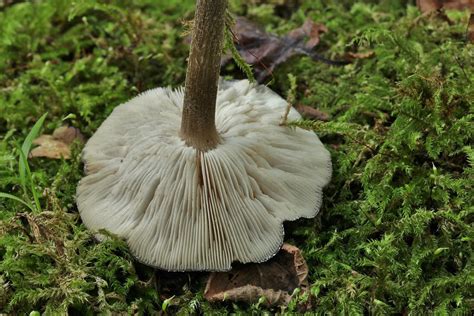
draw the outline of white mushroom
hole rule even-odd
[[[80,182],[77,192],[77,204],[85,225],[93,230],[105,229],[126,239],[133,254],[143,263],[171,271],[196,270],[230,270],[232,262],[263,262],[276,253],[283,242],[283,221],[316,216],[321,203],[323,187],[328,183],[331,173],[330,155],[313,132],[278,125],[287,103],[268,88],[243,81],[221,81],[217,90],[218,67],[210,74],[202,69],[202,62],[193,53],[203,54],[202,49],[217,50],[206,36],[200,37],[199,33],[209,28],[209,22],[217,23],[215,16],[224,15],[226,2],[222,0],[199,0],[186,83],[186,91],[160,88],[150,90],[117,107],[88,142],[83,153],[87,174]],[[220,30],[207,30],[212,41],[222,33],[223,21]],[[210,60],[218,65],[222,39],[217,39],[218,56]],[[215,86],[213,100],[207,92],[202,95],[209,86]],[[300,119],[299,113],[291,109],[289,119]],[[208,81],[188,83],[197,76]]]

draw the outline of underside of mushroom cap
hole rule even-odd
[[[84,223],[91,230],[105,229],[127,240],[132,253],[143,263],[170,271],[199,270],[221,271],[230,269],[232,262],[263,262],[277,252],[283,241],[283,221],[316,216],[321,203],[323,187],[328,183],[331,175],[330,155],[314,132],[278,125],[287,102],[266,87],[243,81],[220,82],[216,107],[216,126],[221,141],[215,149],[203,152],[187,146],[179,135],[183,97],[183,91],[160,88],[150,90],[117,107],[87,143],[82,155],[87,175],[80,181],[77,192],[77,204]],[[291,108],[289,119],[300,119],[299,114]]]

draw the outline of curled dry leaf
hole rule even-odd
[[[291,31],[286,35],[281,37],[268,33],[258,25],[243,17],[238,17],[232,31],[237,49],[245,61],[249,64],[253,65],[257,81],[261,83],[272,73],[276,66],[284,62],[294,55],[306,55],[311,57],[315,57],[312,51],[319,42],[322,34],[329,30],[322,24],[307,20],[302,26]],[[224,56],[222,61],[222,65],[228,62],[231,58],[228,56]]]
[[[58,128],[54,131],[52,135],[43,134],[33,141],[33,145],[34,144],[39,146],[30,151],[30,157],[43,157],[55,159],[61,159],[59,158],[69,159],[71,154],[70,149],[70,145],[76,140],[84,143],[84,137],[80,131],[76,128],[68,126],[63,126]]]
[[[325,121],[329,121],[329,114],[326,113],[312,107],[300,104],[299,104],[295,106],[295,109],[306,119],[316,120]]]
[[[210,275],[207,282],[204,295],[207,300],[212,302],[228,300],[233,301],[241,301],[251,303],[257,302],[261,296],[266,297],[266,304],[271,305],[285,305],[289,303],[292,294],[295,289],[300,287],[302,291],[307,290],[308,284],[307,278],[308,272],[308,268],[300,250],[296,247],[288,244],[284,244],[276,256],[264,263],[257,264],[255,263],[238,265],[229,272],[215,272]]]

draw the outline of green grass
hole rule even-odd
[[[144,90],[158,86],[180,86],[184,81],[188,46],[182,42],[183,21],[192,18],[194,1],[169,1],[133,0],[104,2],[51,0],[19,3],[0,10],[0,193],[0,257],[0,312],[22,314],[32,312],[89,314],[118,312],[151,314],[162,309],[170,313],[228,313],[297,312],[311,301],[312,311],[321,314],[440,314],[470,314],[474,308],[474,270],[472,265],[474,230],[473,163],[474,46],[466,42],[465,32],[468,18],[467,12],[448,12],[449,20],[421,15],[411,1],[306,1],[292,14],[275,6],[280,1],[268,1],[266,5],[253,5],[254,1],[232,1],[232,10],[265,25],[268,30],[281,34],[301,25],[308,18],[325,23],[329,30],[316,50],[327,57],[339,59],[348,51],[374,51],[376,56],[341,67],[331,66],[302,57],[292,58],[273,74],[270,87],[285,97],[290,90],[298,103],[316,107],[330,114],[330,122],[295,122],[291,124],[315,130],[332,153],[334,169],[333,180],[326,190],[322,211],[318,217],[286,224],[286,240],[301,248],[309,266],[310,291],[297,297],[287,308],[228,303],[210,304],[202,298],[204,274],[158,274],[134,261],[123,242],[112,237],[98,244],[81,223],[74,201],[75,187],[82,174],[79,145],[75,145],[71,160],[27,159],[32,139],[40,132],[50,133],[64,122],[77,127],[87,136],[91,136],[114,107]],[[245,76],[235,64],[223,68],[223,74],[239,79]],[[296,78],[296,90],[290,81]]]

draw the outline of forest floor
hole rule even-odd
[[[202,297],[207,273],[168,273],[143,266],[134,260],[123,241],[114,238],[98,244],[81,222],[74,199],[77,184],[83,175],[83,166],[80,160],[81,142],[73,142],[69,159],[56,159],[28,156],[34,134],[50,134],[58,127],[66,125],[76,128],[88,139],[115,107],[145,90],[159,86],[179,87],[184,83],[188,45],[183,34],[193,13],[194,1],[171,0],[81,1],[50,0],[0,5],[0,193],[0,278],[0,313],[64,314],[129,313],[226,313],[301,312],[310,308],[314,313],[354,315],[375,314],[471,314],[474,309],[474,270],[472,265],[474,232],[473,163],[474,47],[466,34],[469,17],[468,11],[441,11],[422,15],[412,1],[264,1],[231,0],[231,11],[263,26],[268,32],[282,36],[301,26],[308,20],[324,24],[327,30],[312,51],[326,59],[351,61],[343,65],[335,65],[303,55],[285,58],[262,82],[301,109],[308,119],[290,124],[315,131],[330,151],[333,163],[333,179],[325,190],[322,210],[315,219],[303,219],[285,224],[285,240],[301,249],[309,268],[309,289],[295,296],[288,306],[267,306],[263,303],[208,302]],[[222,75],[231,78],[246,77],[233,61],[222,67]]]

